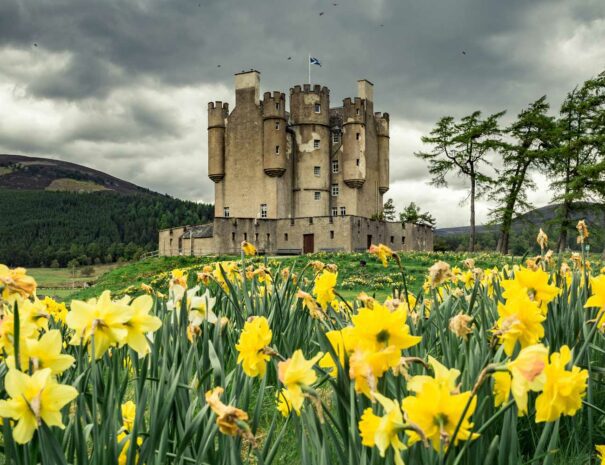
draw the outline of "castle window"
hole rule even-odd
[[[284,236],[284,240],[287,241],[288,241],[288,233],[285,233]]]
[[[319,177],[320,175],[321,170],[320,166],[314,166],[314,176]]]
[[[247,241],[247,233],[244,232],[243,235],[243,240],[246,241]]]
[[[337,184],[332,184],[331,189],[331,195],[334,196],[338,196],[339,194],[339,185]]]
[[[358,109],[356,109],[356,115],[359,115],[360,114],[360,110]]]
[[[356,134],[356,140],[360,140],[360,134],[358,131]]]
[[[226,219],[227,218],[230,216],[229,213],[229,207],[224,207],[223,210],[223,215]]]
[[[334,239],[334,232],[332,229],[330,232],[330,239]]]
[[[233,231],[231,237],[233,242],[234,240],[235,242],[236,237],[236,233],[234,232]]]
[[[281,122],[277,121],[275,123],[275,129],[278,130],[280,129],[280,123]]]
[[[331,212],[332,216],[337,216],[338,214],[338,208],[336,207],[332,207]]]
[[[308,220],[309,220],[309,224],[313,224],[313,217],[309,217]]]
[[[402,242],[401,240],[402,244],[405,244],[405,236],[402,236]]]
[[[346,214],[346,207],[342,206],[341,208],[340,206],[340,214],[341,216],[345,216]]]
[[[337,132],[333,132],[332,135],[332,142],[334,143],[338,143],[339,141],[339,133]]]
[[[278,102],[276,103],[275,104],[275,110],[279,111],[280,109],[280,103]]]
[[[315,103],[314,109],[315,113],[321,113],[321,105],[319,103]]]
[[[339,171],[339,161],[337,160],[332,160],[332,173],[338,173]]]
[[[270,233],[267,233],[266,236],[266,240],[268,244],[270,240]]]
[[[321,194],[321,192],[317,191],[315,191],[314,194],[314,200],[320,200]]]
[[[358,167],[360,163],[360,159],[356,159],[356,164]]]
[[[267,204],[261,204],[260,207],[260,212],[261,218],[267,218]]]
[[[281,146],[277,145],[275,147],[275,154],[279,154],[280,152],[280,147]]]
[[[390,242],[393,243],[394,241],[394,236],[390,236]]]
[[[320,141],[319,139],[315,139],[313,143],[314,143],[314,149],[319,149],[320,147]]]

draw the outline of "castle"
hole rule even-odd
[[[289,113],[286,108],[286,95],[280,91],[265,92],[260,101],[260,72],[252,70],[235,75],[235,106],[230,113],[228,103],[212,102],[208,103],[208,175],[215,187],[215,218],[212,224],[165,229],[159,232],[159,255],[195,255],[239,253],[242,240],[250,241],[262,252],[269,254],[296,254],[323,251],[364,251],[373,243],[383,243],[395,250],[433,250],[432,230],[429,226],[380,221],[383,205],[383,195],[389,190],[389,115],[373,111],[373,84],[367,80],[358,80],[358,97],[344,99],[341,107],[330,108],[329,88],[307,84],[290,88]]]

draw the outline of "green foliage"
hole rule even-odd
[[[211,205],[182,201],[167,196],[146,194],[124,195],[111,192],[83,193],[0,190],[0,218],[4,219],[0,224],[0,262],[10,265],[31,266],[65,266],[72,260],[76,260],[80,266],[96,263],[109,263],[120,260],[129,260],[139,257],[143,252],[157,249],[158,230],[185,224],[200,224],[212,219],[213,209]]]
[[[420,224],[427,225],[432,227],[435,226],[436,220],[432,215],[428,212],[421,213],[421,208],[412,201],[400,214],[399,218],[401,223],[405,223]]]
[[[491,182],[491,178],[483,171],[486,165],[492,164],[488,157],[501,145],[500,136],[499,120],[504,112],[493,114],[482,120],[480,111],[475,111],[470,115],[463,117],[458,123],[452,116],[445,116],[439,120],[429,136],[422,137],[423,143],[432,145],[432,152],[417,152],[416,156],[428,162],[429,172],[432,176],[432,184],[439,186],[448,186],[446,176],[454,173],[469,180],[470,217],[470,227],[469,250],[473,252],[475,243],[475,201],[484,191]]]
[[[384,203],[382,215],[383,214],[384,221],[395,221],[396,215],[396,209],[392,198],[390,198]]]

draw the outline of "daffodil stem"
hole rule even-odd
[[[393,256],[398,265],[400,272],[401,272],[405,298],[408,309],[410,309],[409,295],[408,292],[407,283],[402,263],[400,258],[398,254],[393,252]]]
[[[341,299],[344,304],[348,307],[349,311],[353,312],[353,308],[351,306],[342,295],[335,290],[334,289],[334,294]]]

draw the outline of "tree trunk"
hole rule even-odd
[[[471,173],[471,181],[470,204],[470,227],[469,250],[470,252],[474,252],[475,248],[476,239],[475,216],[475,201],[476,181],[474,173]]]
[[[496,250],[499,253],[503,254],[507,254],[508,253],[509,245],[509,233],[510,227],[507,229],[503,226],[500,231],[499,239],[498,240]]]
[[[569,202],[565,200],[562,206],[562,210],[560,232],[557,247],[558,252],[564,252],[567,245],[567,240],[568,230],[570,225],[569,216],[571,210],[571,206]]]

